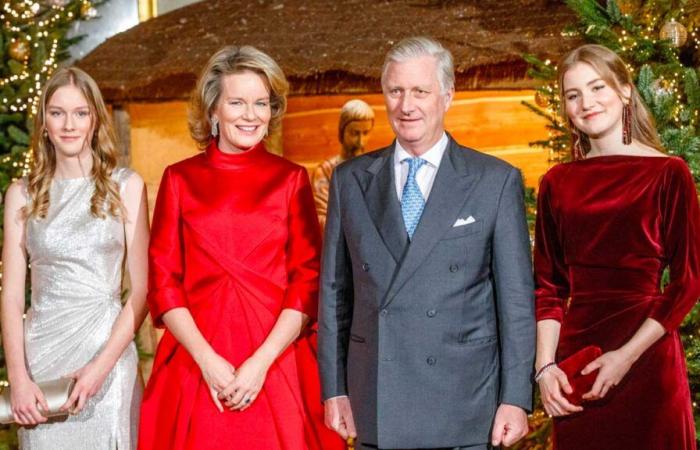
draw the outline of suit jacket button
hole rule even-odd
[[[436,311],[435,309],[431,309],[426,312],[427,316],[431,318],[436,316]]]
[[[388,314],[388,310],[386,309],[382,309],[380,312],[381,315],[383,316],[387,316]]]
[[[456,264],[451,264],[449,268],[450,272],[454,273],[458,271],[459,270],[459,266]]]
[[[436,360],[435,358],[431,356],[432,357],[428,357],[426,361],[428,365],[432,366],[436,364]]]
[[[361,265],[363,271],[368,272],[370,268],[370,267],[368,263],[363,263],[362,266]]]

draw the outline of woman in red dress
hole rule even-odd
[[[538,332],[537,379],[546,411],[554,417],[554,443],[557,450],[616,450],[627,449],[676,450],[696,449],[695,434],[684,355],[677,327],[700,296],[700,215],[693,177],[682,159],[665,155],[651,119],[621,58],[602,46],[586,45],[566,55],[558,67],[563,115],[574,136],[573,161],[553,167],[543,178],[539,191],[535,257]],[[591,344],[600,347],[604,353],[586,366],[580,374],[595,373],[595,381],[579,405],[571,404],[562,393],[572,393],[571,381],[555,364]],[[661,291],[661,280],[665,267],[670,271],[670,283]]]
[[[194,91],[189,124],[192,136],[205,151],[165,169],[154,213],[150,248],[149,303],[155,325],[167,328],[155,356],[153,372],[146,389],[142,409],[139,445],[143,450],[216,449],[313,450],[342,448],[343,442],[324,427],[316,362],[308,322],[316,316],[320,237],[311,189],[305,169],[266,151],[261,140],[279,126],[286,104],[288,85],[280,68],[270,57],[251,47],[225,47],[210,59]]]

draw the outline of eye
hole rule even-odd
[[[577,94],[570,94],[566,96],[567,101],[571,101],[575,100],[578,96]]]
[[[53,110],[55,111],[50,111],[49,114],[52,117],[58,117],[62,114],[61,113],[60,111]]]
[[[606,86],[602,84],[600,85],[596,85],[591,89],[595,92],[596,92],[600,90],[605,88]]]
[[[260,101],[256,102],[256,105],[260,107],[267,107],[269,106],[269,102],[267,101]]]
[[[79,111],[78,110],[77,115],[82,118],[87,117],[90,115],[89,111]]]
[[[230,105],[234,106],[238,106],[242,105],[242,101],[238,100],[231,100],[227,103]]]

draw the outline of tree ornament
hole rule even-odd
[[[27,60],[29,56],[30,48],[28,41],[20,38],[21,39],[16,39],[10,44],[9,49],[9,55],[15,60],[23,62]]]
[[[48,2],[51,6],[61,8],[65,7],[70,1],[71,0],[49,0],[49,2]]]
[[[97,11],[94,7],[91,2],[87,1],[86,1],[81,4],[80,12],[82,17],[87,20],[96,18],[97,16]]]
[[[660,38],[666,40],[670,40],[673,46],[677,48],[682,47],[686,43],[688,35],[687,30],[684,25],[672,19],[663,25],[660,31]]]
[[[534,97],[535,102],[539,107],[544,108],[548,107],[549,105],[549,100],[546,95],[539,91],[536,91]]]
[[[669,81],[665,79],[656,79],[651,86],[656,97],[664,96],[669,95],[672,93]]]

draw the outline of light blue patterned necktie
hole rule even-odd
[[[406,230],[408,234],[409,240],[411,240],[421,217],[425,205],[425,201],[416,180],[416,172],[427,162],[419,157],[407,158],[401,162],[408,162],[409,168],[408,176],[403,188],[401,199],[401,204],[402,214]]]

